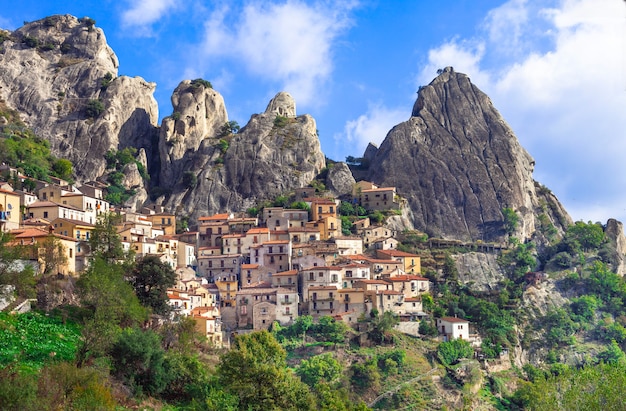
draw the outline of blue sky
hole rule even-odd
[[[392,126],[409,118],[418,87],[432,81],[438,68],[453,66],[456,71],[466,73],[478,87],[487,93],[526,149],[536,159],[535,179],[553,190],[575,220],[606,222],[611,217],[626,221],[626,2],[622,0],[449,0],[445,2],[410,0],[283,1],[69,0],[64,1],[0,0],[0,27],[10,29],[51,14],[69,14],[94,18],[120,60],[119,75],[138,76],[157,84],[156,96],[161,117],[171,114],[170,95],[181,79],[206,78],[224,97],[230,119],[245,125],[251,114],[264,111],[269,100],[279,91],[289,91],[296,100],[298,114],[309,113],[316,119],[323,150],[331,159],[342,160],[349,155],[360,156],[368,142],[380,143]]]

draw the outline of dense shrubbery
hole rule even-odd
[[[0,162],[4,163],[22,170],[25,175],[43,181],[49,181],[49,177],[53,176],[71,181],[73,170],[72,163],[65,159],[58,159],[51,155],[49,142],[37,136],[20,121],[16,113],[10,110],[0,111],[0,117],[6,118],[10,123],[0,128]],[[17,180],[12,182],[15,189],[28,189],[29,185],[23,186],[23,182]]]

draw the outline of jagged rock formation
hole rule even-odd
[[[93,25],[93,20],[86,18],[81,19],[68,15],[57,15],[30,23],[11,33],[0,45],[0,97],[11,107],[20,112],[23,121],[40,136],[50,141],[53,155],[70,159],[74,164],[78,182],[92,180],[102,175],[106,167],[104,155],[108,149],[117,150],[128,146],[149,147],[154,139],[158,115],[157,104],[152,95],[156,85],[140,78],[117,77],[118,59],[107,44],[103,31]],[[98,101],[95,115],[85,114],[90,101]]]
[[[329,190],[330,195],[337,197],[339,197],[351,194],[356,182],[349,168],[346,163],[340,162],[329,167],[327,176],[326,177],[326,189]]]
[[[622,223],[614,219],[608,219],[605,229],[605,234],[608,240],[615,248],[615,260],[613,263],[613,268],[616,274],[623,276],[626,274],[626,237],[624,234],[624,228]]]
[[[389,133],[371,160],[368,178],[379,185],[396,186],[399,194],[408,199],[415,227],[433,236],[468,240],[501,241],[504,236],[502,209],[508,207],[516,211],[520,217],[519,228],[515,235],[521,238],[529,238],[536,228],[536,216],[545,213],[558,230],[572,221],[554,196],[548,193],[540,193],[532,177],[534,160],[520,145],[512,131],[493,106],[489,98],[470,82],[466,75],[454,72],[453,68],[447,68],[426,87],[421,88],[410,119],[394,127]]]
[[[235,135],[222,128],[228,116],[221,106],[215,105],[217,112],[209,114],[207,118],[218,118],[222,120],[204,134],[196,149],[186,149],[178,161],[186,167],[174,169],[170,174],[162,174],[161,183],[164,189],[171,190],[169,194],[159,199],[169,209],[189,215],[192,220],[202,215],[227,211],[239,211],[254,206],[258,200],[271,199],[281,194],[307,185],[326,165],[317,135],[315,119],[308,115],[296,116],[294,99],[288,93],[279,93],[269,104],[264,113],[253,115],[248,123]],[[161,148],[174,138],[168,131],[176,128],[163,127],[160,144]],[[167,163],[168,159],[161,150],[162,168],[172,168]],[[202,120],[190,115],[187,119],[188,124],[199,124]],[[190,112],[181,99],[178,108],[181,114]],[[213,95],[212,99],[221,101],[221,97]],[[188,104],[193,104],[194,99],[187,99]]]
[[[220,130],[228,120],[226,109],[222,96],[206,84],[198,81],[192,82],[186,79],[176,88],[171,98],[174,114],[163,119],[160,133],[159,150],[161,163],[160,180],[164,182],[175,181],[181,176],[189,154],[197,151],[204,139],[219,137]]]

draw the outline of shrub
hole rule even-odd
[[[99,116],[104,110],[104,105],[101,100],[94,99],[90,100],[89,100],[86,106],[85,111],[86,116],[90,118],[95,118]]]
[[[274,126],[278,128],[282,128],[286,126],[288,123],[288,118],[283,116],[277,115],[273,122]]]
[[[438,357],[442,363],[447,366],[454,364],[463,358],[471,358],[473,354],[473,349],[467,340],[456,339],[448,342],[443,342],[438,346],[437,351]]]
[[[202,88],[211,89],[213,88],[211,83],[209,81],[199,78],[191,81],[190,87],[195,90],[198,89]]]
[[[181,113],[177,111],[175,111],[172,115],[171,117],[176,121],[178,121],[180,119],[181,115]]]
[[[101,79],[100,83],[100,87],[102,91],[105,91],[108,87],[113,79],[113,75],[109,72],[105,74],[105,76]]]
[[[197,184],[198,181],[197,176],[194,172],[190,171],[186,171],[183,175],[183,185],[188,188],[194,188]]]
[[[23,40],[22,41],[27,47],[31,48],[35,48],[39,46],[39,40],[36,38],[28,36],[25,36]]]
[[[54,49],[55,48],[55,44],[53,43],[45,43],[39,47],[40,50],[45,51],[50,51]]]

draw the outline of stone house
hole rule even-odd
[[[0,189],[0,232],[7,232],[11,230],[19,228],[21,218],[20,203],[21,198],[20,195],[8,190]]]
[[[455,317],[444,317],[436,319],[436,325],[439,332],[443,336],[445,341],[449,341],[455,339],[463,339],[469,341],[470,338],[469,321],[467,320]]]

